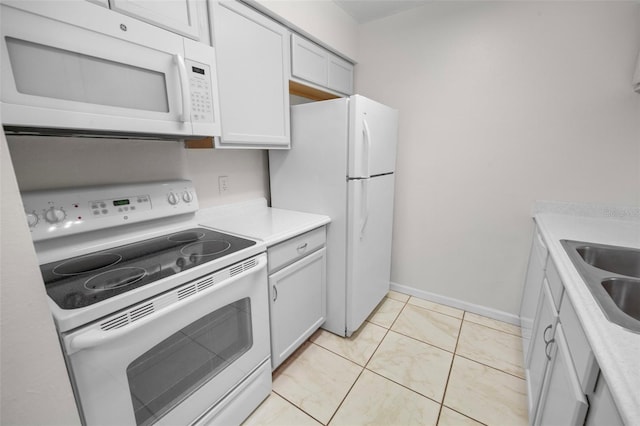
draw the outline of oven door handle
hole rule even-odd
[[[266,256],[261,256],[257,258],[258,264],[254,267],[238,274],[218,284],[212,286],[197,294],[195,298],[190,297],[185,299],[179,300],[151,314],[117,329],[105,331],[100,328],[96,325],[87,331],[73,336],[67,344],[68,356],[81,350],[95,347],[106,344],[114,340],[122,337],[144,326],[163,315],[167,315],[175,311],[184,307],[185,303],[196,300],[197,296],[203,296],[212,291],[218,291],[251,274],[256,273],[265,268],[267,263]]]

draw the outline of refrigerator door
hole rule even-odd
[[[350,113],[348,159],[349,157],[348,172],[348,178],[363,178],[393,172],[395,168],[398,121],[398,111],[389,107],[359,95],[349,97],[350,103],[349,107]]]
[[[368,179],[348,180],[348,196],[347,277],[347,306],[346,315],[348,336],[358,329],[368,316],[389,291],[390,281],[391,253],[394,187],[394,174],[389,174]]]

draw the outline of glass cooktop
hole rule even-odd
[[[135,243],[46,264],[40,266],[48,296],[63,309],[74,309],[90,305],[222,257],[256,244],[256,242],[203,228],[193,228],[184,231]]]

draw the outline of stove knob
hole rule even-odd
[[[47,222],[51,224],[61,223],[66,217],[66,213],[63,208],[58,208],[54,206],[45,211],[44,217]]]
[[[179,203],[179,198],[174,192],[170,192],[168,195],[168,201],[171,205],[175,205]]]
[[[184,191],[182,195],[182,200],[183,198],[184,202],[189,203],[193,201],[193,195],[188,191]]]
[[[34,210],[34,212],[32,212],[26,213],[27,221],[30,228],[32,228],[36,226],[38,224],[39,220],[38,216],[37,215]]]

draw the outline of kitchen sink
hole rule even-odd
[[[607,246],[582,245],[575,249],[585,262],[599,269],[610,272],[633,277],[640,278],[640,250],[627,249]]]
[[[620,309],[628,315],[640,321],[640,280],[621,278],[611,278],[609,279],[603,280],[601,284],[614,302]]]
[[[636,333],[640,333],[640,249],[630,248],[568,240],[561,240],[561,244],[607,318],[612,322]]]

